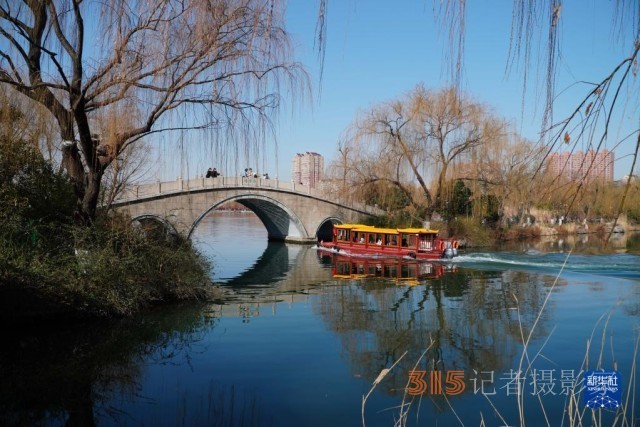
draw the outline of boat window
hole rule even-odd
[[[402,246],[407,247],[415,248],[417,243],[417,236],[414,234],[409,234],[403,233],[402,236]]]
[[[369,244],[375,244],[376,242],[376,235],[373,233],[368,233],[368,240]]]
[[[338,229],[337,232],[337,240],[339,241],[343,241],[348,240],[348,230],[342,229]]]

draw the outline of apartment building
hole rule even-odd
[[[573,153],[569,152],[554,153],[548,156],[547,161],[547,173],[556,176],[563,176],[572,180],[583,180],[587,181],[602,180],[609,182],[613,181],[614,171],[614,153],[605,149],[597,153],[593,150],[590,150],[586,153],[579,151]]]
[[[294,157],[292,163],[292,181],[297,184],[301,184],[316,188],[321,180],[323,179],[324,163],[323,156],[314,152],[307,152],[303,154],[298,153]]]

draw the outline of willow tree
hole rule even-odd
[[[2,0],[0,4],[0,81],[46,109],[57,123],[62,164],[73,184],[77,200],[76,212],[78,221],[88,225],[95,218],[103,176],[106,168],[129,146],[137,143],[150,134],[180,129],[211,128],[231,134],[234,129],[246,130],[264,125],[279,105],[279,88],[281,84],[294,85],[303,74],[300,67],[290,60],[289,38],[283,24],[284,5],[277,0],[57,0]]]
[[[464,181],[473,191],[475,200],[481,202],[474,205],[474,215],[479,216],[485,215],[483,198],[490,197],[498,204],[497,210],[501,215],[519,207],[529,206],[531,202],[540,203],[551,189],[547,180],[535,180],[537,168],[543,156],[544,148],[521,137],[516,131],[505,125],[503,131],[478,148],[471,151],[468,164],[474,166],[459,168],[454,171],[453,177]]]
[[[395,186],[405,194],[410,203],[416,207],[421,204],[428,212],[443,207],[445,203],[445,185],[451,174],[452,165],[458,161],[470,165],[472,154],[495,139],[503,132],[504,123],[493,115],[485,106],[457,93],[453,88],[431,91],[419,85],[406,95],[396,100],[376,106],[355,120],[351,128],[350,143],[354,146],[369,145],[370,156],[360,156],[351,164],[351,168],[359,171],[362,182],[384,181]],[[420,191],[420,200],[414,195],[416,186]]]

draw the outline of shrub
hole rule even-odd
[[[41,314],[45,311],[80,313],[100,316],[129,315],[154,302],[203,297],[209,288],[209,263],[192,248],[190,242],[180,238],[166,239],[164,233],[144,233],[131,227],[127,219],[114,215],[101,217],[90,227],[73,225],[75,199],[71,185],[64,174],[56,172],[33,145],[21,140],[13,141],[0,136],[0,316],[21,315],[25,311]]]
[[[160,302],[205,297],[210,284],[209,275],[210,269],[207,260],[194,250],[188,240],[177,238],[172,241],[150,238],[130,227],[125,220],[110,218],[106,221],[96,223],[94,227],[72,226],[58,227],[69,240],[57,250],[42,252],[34,248],[3,245],[0,251],[0,262],[7,267],[0,277],[0,284],[9,285],[20,288],[57,307],[59,311],[98,316],[124,316],[134,314],[144,307]],[[48,234],[41,236],[40,242],[46,241]]]

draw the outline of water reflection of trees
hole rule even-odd
[[[183,360],[205,331],[214,326],[214,321],[203,317],[198,310],[174,310],[138,319],[107,324],[97,323],[75,327],[69,324],[49,325],[39,325],[37,329],[11,328],[3,331],[3,345],[0,352],[0,425],[39,425],[53,422],[68,425],[92,426],[102,416],[120,417],[127,414],[120,414],[118,409],[108,407],[102,404],[115,392],[135,398],[143,364],[151,360],[162,363],[177,360]]]
[[[341,338],[353,372],[373,382],[383,368],[388,368],[407,350],[407,356],[385,379],[383,385],[390,394],[402,394],[407,382],[407,371],[413,367],[423,351],[431,345],[426,357],[422,359],[418,369],[431,370],[464,370],[468,378],[472,370],[501,372],[515,367],[513,362],[521,349],[521,333],[527,336],[540,310],[553,278],[525,272],[509,271],[497,272],[460,269],[434,280],[424,281],[419,286],[398,286],[374,280],[343,281],[339,287],[328,288],[318,301],[315,308],[334,332]],[[545,314],[534,332],[534,339],[547,334]]]
[[[544,236],[535,239],[531,239],[505,242],[500,245],[500,249],[510,251],[525,252],[532,249],[544,252],[564,252],[571,251],[575,253],[597,254],[618,253],[640,253],[640,247],[638,243],[640,240],[640,233],[632,233],[614,234],[607,240],[608,234],[599,234],[595,233],[587,234]]]

